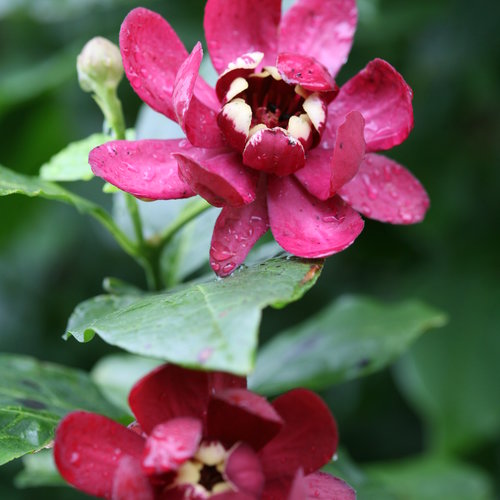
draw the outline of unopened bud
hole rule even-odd
[[[81,88],[86,92],[93,92],[99,95],[100,89],[116,89],[123,76],[123,66],[120,52],[117,46],[105,38],[101,37],[96,37],[88,41],[77,58],[77,65],[78,77]]]

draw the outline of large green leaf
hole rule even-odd
[[[382,462],[372,465],[366,465],[361,468],[341,450],[338,461],[328,463],[323,470],[346,481],[356,490],[358,500],[493,500],[493,486],[488,476],[480,470],[472,466],[450,459],[442,459],[429,456],[422,456],[391,462]]]
[[[81,342],[90,340],[96,333],[105,341],[134,353],[157,358],[192,367],[223,370],[246,375],[253,367],[262,308],[271,305],[279,307],[299,298],[316,282],[322,267],[322,262],[283,258],[270,259],[261,265],[240,269],[228,278],[188,284],[170,292],[141,296],[98,296],[79,305],[70,318],[67,331]]]
[[[254,372],[251,376],[249,382],[254,389],[262,393],[273,394],[299,386],[304,386],[318,390],[333,384],[355,378],[381,369],[405,351],[416,338],[428,329],[442,325],[445,321],[443,314],[417,301],[408,301],[390,304],[385,304],[366,298],[346,296],[334,302],[319,314],[297,326],[283,332],[266,344],[259,354]]]
[[[83,409],[107,415],[116,418],[123,416],[123,412],[119,410],[105,399],[87,375],[81,371],[35,360],[29,357],[9,354],[0,354],[0,464],[4,463],[45,446],[52,440],[55,428],[60,418],[70,411],[77,409]]]

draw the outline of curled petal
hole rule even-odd
[[[322,400],[314,393],[305,389],[295,389],[277,398],[272,404],[283,419],[285,423],[279,434],[266,445],[259,453],[266,477],[271,479],[288,478],[292,480],[296,471],[300,468],[307,474],[317,470],[330,460],[336,449],[338,438],[336,424],[328,408]]]
[[[365,120],[365,138],[368,151],[386,150],[403,142],[408,136],[414,124],[412,104],[412,91],[403,78],[389,63],[380,59],[374,59],[364,69],[342,86],[336,99],[330,104],[328,112],[329,117],[324,135],[325,140],[334,135],[339,122],[348,112],[355,110],[360,111]]]
[[[132,87],[142,100],[154,109],[172,119],[177,120],[172,104],[172,93],[176,73],[188,54],[183,44],[167,21],[158,14],[147,9],[139,7],[131,11],[124,20],[120,32],[120,46],[125,72]]]
[[[296,171],[304,166],[305,162],[305,152],[301,142],[291,135],[285,130],[279,127],[275,127],[271,129],[267,128],[259,130],[251,136],[247,143],[243,152],[243,163],[248,166],[261,171],[274,174],[280,176],[286,176]]]
[[[229,145],[238,151],[243,152],[249,133],[252,120],[252,109],[242,98],[237,98],[224,105],[218,116],[217,121],[220,129],[223,133]]]
[[[191,188],[195,192],[204,198],[213,206],[220,207],[228,205],[235,207],[250,203],[255,199],[258,178],[256,174],[245,167],[241,162],[239,155],[233,152],[210,150],[200,150],[184,154],[173,154],[178,162],[180,176]]]
[[[231,450],[226,463],[224,474],[227,479],[235,488],[238,494],[233,497],[230,496],[226,498],[233,498],[236,500],[245,500],[249,494],[249,499],[260,498],[265,482],[265,477],[258,457],[254,450],[249,446],[240,442]],[[214,498],[220,499],[218,494]]]
[[[145,473],[149,475],[160,475],[172,471],[176,471],[185,461],[194,456],[199,445],[202,435],[202,424],[199,419],[183,417],[169,420],[154,427],[146,442],[142,459],[142,466]]]
[[[174,199],[190,197],[195,194],[186,182],[179,177],[177,162],[172,155],[173,152],[189,151],[191,148],[185,139],[173,139],[171,140],[112,141],[95,148],[90,152],[89,161],[93,172],[107,181],[123,190],[140,198],[157,199]]]
[[[255,451],[263,447],[268,441],[278,433],[283,424],[282,419],[265,398],[244,389],[230,389],[220,392],[211,398],[208,409],[207,423],[208,435],[217,437],[227,449],[239,441],[249,444]]]
[[[142,471],[140,461],[136,458],[129,456],[124,456],[119,462],[113,481],[112,500],[128,500],[132,498],[135,500],[154,500],[154,491],[147,476]]]
[[[230,2],[223,0],[208,0],[205,9],[204,25],[207,43],[213,64],[219,74],[223,72],[231,61],[233,61],[242,54],[259,51],[265,53],[264,64],[274,64],[277,46],[277,31],[281,15],[281,0],[234,0]]]
[[[266,197],[263,188],[259,188],[255,202],[239,207],[231,207],[227,206],[223,208],[215,224],[210,251],[210,265],[216,274],[223,277],[232,273],[236,267],[244,261],[249,251],[258,240],[269,228]]]
[[[248,88],[248,82],[245,81],[246,77],[253,73],[255,68],[260,64],[264,56],[263,52],[254,52],[238,56],[236,60],[230,62],[226,70],[219,77],[216,84],[216,94],[220,101],[224,103],[231,99],[239,93]]]
[[[245,387],[246,383],[244,378],[221,372],[205,372],[186,369],[175,365],[168,364],[160,367],[148,374],[135,384],[129,395],[129,405],[137,420],[145,432],[149,434],[155,426],[171,419],[182,417],[188,417],[199,418],[206,413],[210,395],[215,391],[233,387]]]
[[[295,255],[307,258],[316,258],[325,257],[343,250],[353,243],[362,230],[364,223],[358,214],[347,205],[337,196],[325,201],[318,200],[302,188],[294,178],[290,177],[270,178],[268,182],[268,207],[271,230],[276,240],[282,248]]]
[[[290,84],[297,84],[309,91],[314,92],[329,92],[339,90],[333,79],[324,66],[313,58],[308,56],[290,53],[279,53],[276,65],[278,70],[284,81]]]
[[[177,117],[178,121],[185,133],[191,144],[198,147],[216,148],[224,145],[224,141],[217,123],[217,112],[213,110],[198,99],[194,94],[195,85],[198,77],[198,73],[203,55],[201,45],[199,42],[179,69],[176,76],[173,91],[173,104]]]
[[[356,494],[353,488],[352,488],[342,480],[322,472],[315,472],[304,477],[303,480],[307,496],[301,497],[305,499],[334,500],[356,500]]]
[[[347,184],[340,188],[339,195],[356,210],[367,217],[384,222],[396,224],[410,224],[422,221],[430,203],[426,192],[418,180],[402,166],[385,156],[371,153],[367,154],[360,167],[358,174]]]
[[[355,111],[348,114],[343,124],[339,127],[333,152],[320,148],[313,149],[308,154],[306,164],[304,168],[294,174],[301,183],[312,195],[321,200],[325,200],[333,196],[343,185],[351,180],[356,174],[364,156],[365,146],[363,130],[364,122],[362,115]]]
[[[298,0],[285,14],[280,27],[279,52],[289,52],[309,55],[325,66],[334,77],[341,66],[345,63],[352,44],[357,21],[357,12],[355,0]]]
[[[144,439],[125,427],[103,416],[81,411],[69,413],[60,423],[56,432],[54,452],[54,458],[59,471],[66,481],[85,493],[100,497],[110,498],[113,490],[113,478],[121,458],[125,456],[130,456],[139,459],[144,445]]]

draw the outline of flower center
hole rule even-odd
[[[177,475],[174,481],[174,485],[191,485],[198,498],[208,498],[213,495],[227,491],[232,491],[232,485],[224,478],[224,471],[228,452],[219,441],[213,441],[211,442],[202,442],[193,458],[183,463],[177,472]]]

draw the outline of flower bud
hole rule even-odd
[[[107,88],[116,88],[121,80],[124,74],[121,55],[118,47],[108,40],[102,37],[96,37],[88,41],[77,58],[77,65],[78,77],[81,88],[86,92],[93,92],[98,94],[100,89]]]

